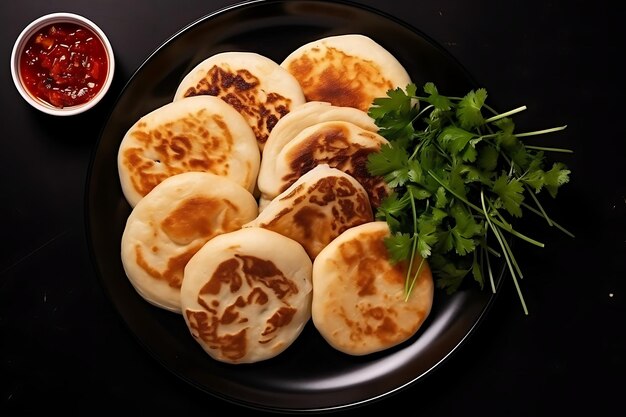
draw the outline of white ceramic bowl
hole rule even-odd
[[[94,23],[90,20],[79,15],[71,13],[60,12],[46,15],[39,18],[30,23],[19,35],[14,45],[11,56],[11,72],[15,86],[23,98],[33,107],[45,113],[60,116],[68,116],[81,113],[93,107],[105,96],[112,82],[115,68],[115,61],[112,47],[108,39],[102,30]],[[72,106],[64,107],[57,107],[37,97],[29,92],[24,85],[20,68],[20,59],[30,38],[43,28],[54,23],[71,23],[80,25],[89,29],[100,38],[107,55],[107,73],[100,89],[90,100],[84,103]]]

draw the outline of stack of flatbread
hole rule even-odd
[[[363,355],[394,347],[414,336],[428,316],[433,300],[433,280],[426,262],[420,270],[410,299],[404,300],[404,280],[407,273],[405,263],[391,264],[383,241],[390,233],[385,222],[375,221],[375,210],[391,191],[383,178],[370,175],[366,167],[368,156],[388,143],[367,113],[374,99],[412,81],[403,66],[383,47],[367,36],[351,34],[321,38],[297,48],[280,63],[253,52],[224,52],[206,58],[185,74],[170,102],[141,117],[123,136],[118,153],[118,171],[123,194],[132,208],[121,240],[121,258],[126,274],[139,295],[154,306],[181,314],[192,336],[213,359],[232,364],[252,363],[272,358],[291,346],[310,319],[330,346],[349,355]]]

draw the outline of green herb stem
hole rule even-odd
[[[527,107],[525,106],[521,106],[519,107],[514,109],[506,112],[505,113],[497,114],[485,120],[486,123],[491,123],[495,121],[512,115],[518,113],[527,109]]]
[[[537,131],[526,132],[524,133],[517,133],[516,136],[518,138],[545,134],[563,130],[566,129],[567,125],[563,125],[558,127],[550,128]]]
[[[552,221],[545,211],[538,199],[529,187],[526,185],[525,187],[528,193],[534,201],[541,213],[542,217],[544,217],[550,227],[554,226]]]
[[[488,256],[484,257],[486,258],[487,269],[489,277],[492,290],[492,294],[496,292],[495,281],[492,270],[490,262],[490,257]]]
[[[553,220],[551,220],[552,225],[567,235],[572,238],[575,238],[575,235],[571,232]],[[538,210],[531,206],[527,204],[522,202],[521,206],[537,215],[543,218],[543,214]]]
[[[509,260],[509,255],[505,250],[504,255],[512,278],[525,315],[529,314],[522,292],[510,259]],[[501,235],[501,233],[498,229],[494,229],[494,234],[496,234],[500,243],[503,244],[505,241]]]
[[[416,282],[418,278],[422,271],[422,269],[425,263],[425,259],[423,258],[422,257],[420,263],[416,272],[410,281],[410,285],[405,295],[405,302],[409,300],[410,295],[412,292]]]
[[[405,296],[407,301],[410,294],[410,290],[411,286],[410,281],[410,277],[413,266],[415,256],[417,248],[418,235],[417,224],[417,214],[414,197],[413,197],[411,189],[407,189],[410,196],[410,201],[413,220],[413,225],[412,246],[409,263],[405,279]]]
[[[534,245],[540,247],[545,247],[544,244],[520,233],[515,230],[509,225],[495,219],[491,219],[491,221],[513,235]],[[476,211],[484,214],[484,211],[466,199],[459,195],[454,191],[446,184],[441,180],[430,170],[426,171],[441,185],[449,192],[457,198]]]
[[[573,153],[573,150],[561,148],[543,147],[530,145],[526,145],[525,144],[526,148],[535,150],[553,152],[569,153]]]
[[[494,227],[488,215],[487,216],[487,211],[484,198],[484,194],[481,189],[481,202],[485,216],[488,225],[493,231],[496,238],[502,247],[505,259],[516,288],[521,303],[525,314],[528,315],[528,310],[525,303],[522,293],[516,278],[515,271],[511,263],[511,260],[509,256],[511,253],[510,249],[506,243],[498,228]]]

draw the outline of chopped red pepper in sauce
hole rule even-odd
[[[56,23],[43,28],[32,36],[27,43],[20,61],[20,71],[23,82],[30,94],[58,108],[74,106],[87,102],[99,92],[106,80],[107,74],[108,59],[106,50],[100,38],[87,28],[71,23]]]

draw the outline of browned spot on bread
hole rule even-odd
[[[176,121],[165,123],[151,129],[146,129],[143,123],[139,123],[129,132],[142,146],[129,148],[124,151],[120,162],[128,171],[132,181],[133,188],[142,196],[148,194],[152,189],[166,178],[183,172],[192,171],[209,172],[218,175],[228,175],[229,169],[225,162],[233,151],[233,138],[227,125],[219,114],[209,116],[216,130],[212,132],[207,130],[206,116],[205,111],[201,110]]]
[[[299,292],[297,286],[271,261],[248,255],[236,255],[220,263],[199,292],[197,301],[205,310],[200,312],[187,309],[185,313],[188,317],[192,334],[204,341],[211,349],[218,349],[225,358],[235,361],[244,357],[249,347],[245,339],[246,327],[232,326],[234,324],[246,324],[250,319],[245,314],[245,307],[253,304],[264,305],[268,303],[270,295],[281,300]],[[289,324],[298,310],[288,305],[283,305],[267,318],[259,344],[266,344],[275,337],[280,328]],[[220,305],[211,297],[213,303],[205,302],[205,296],[216,296],[223,290],[224,285],[228,292],[234,294],[247,291],[247,294],[240,294],[235,297],[223,297],[225,305],[221,316],[216,308]]]
[[[277,232],[298,242],[304,247],[310,258],[314,259],[322,248],[347,229],[373,220],[373,213],[366,193],[344,176],[327,176],[321,178],[306,188],[302,183],[279,201],[286,206],[274,215],[269,221],[259,223],[258,226]],[[327,206],[332,206],[331,210],[324,209]]]
[[[325,101],[337,106],[353,107],[367,112],[372,102],[374,97],[371,93],[371,87],[375,86],[380,91],[385,91],[394,87],[391,82],[384,77],[380,67],[374,62],[350,55],[336,48],[328,47],[323,54],[319,48],[312,49],[308,55],[303,55],[289,63],[288,70],[300,83],[304,92],[307,101]]]
[[[316,295],[324,307],[318,314],[324,314],[317,319],[329,324],[328,328],[322,328],[326,335],[343,350],[350,353],[362,354],[393,346],[407,339],[414,334],[423,322],[432,302],[432,276],[428,265],[424,264],[416,283],[416,293],[407,302],[404,298],[404,285],[407,265],[405,261],[392,265],[388,260],[388,252],[383,240],[390,234],[388,228],[376,228],[363,233],[355,233],[348,239],[341,241],[334,249],[332,258],[324,258],[333,274],[329,285]],[[413,271],[417,272],[417,265]]]
[[[231,203],[225,200],[219,200],[203,197],[195,197],[180,201],[175,208],[161,223],[161,228],[170,239],[178,244],[187,244],[198,238],[203,238],[207,239],[224,230],[233,230],[236,226],[234,217],[238,212],[238,208]],[[221,219],[221,224],[215,223]]]
[[[323,128],[318,129],[311,135],[300,142],[286,157],[289,162],[289,173],[282,178],[283,185],[281,191],[285,190],[304,174],[318,165],[327,164],[332,168],[336,168],[352,176],[364,187],[368,194],[372,207],[377,208],[384,197],[388,195],[388,188],[382,176],[372,176],[367,169],[367,159],[370,154],[379,150],[381,144],[376,141],[377,145],[367,146],[350,140],[348,129],[340,123],[333,124],[329,123]],[[361,135],[374,137],[374,133],[364,131]]]
[[[143,254],[142,247],[138,245],[135,248],[136,264],[151,276],[157,279],[166,281],[170,287],[176,288],[180,288],[182,283],[184,268],[193,255],[200,249],[201,245],[194,246],[189,248],[184,252],[176,256],[169,258],[166,269],[161,271],[151,265],[146,259]]]
[[[269,134],[279,119],[288,113],[291,107],[291,100],[274,92],[268,92],[261,89],[259,78],[246,69],[240,69],[232,70],[215,65],[209,69],[204,77],[193,87],[188,88],[184,93],[184,97],[203,95],[212,95],[220,98],[237,110],[246,120],[253,130],[259,144],[264,144],[267,140]]]

